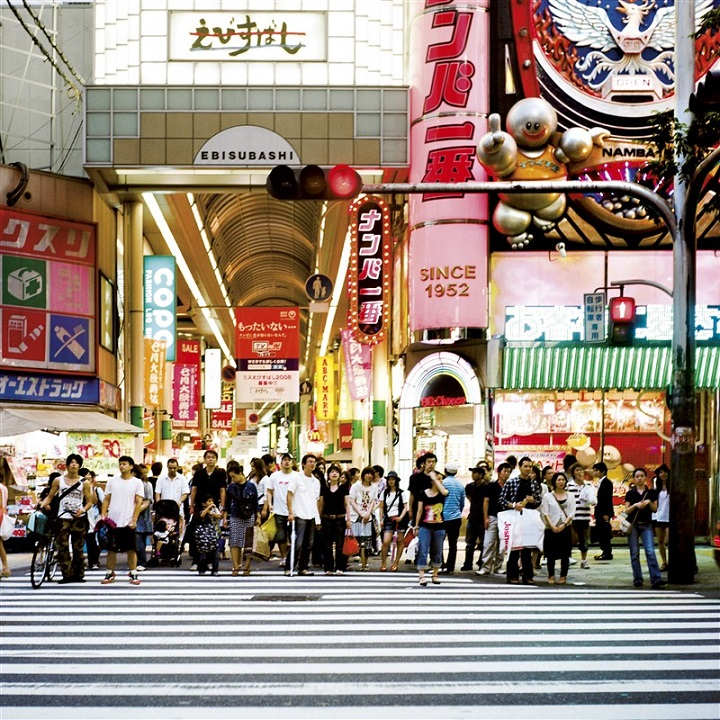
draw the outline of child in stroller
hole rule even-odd
[[[151,564],[156,566],[164,561],[171,565],[180,566],[179,538],[180,508],[174,500],[160,500],[154,505],[155,516],[153,527],[153,548]]]

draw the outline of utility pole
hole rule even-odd
[[[691,584],[694,580],[696,565],[694,549],[695,531],[695,437],[696,412],[695,393],[695,321],[696,262],[695,209],[687,208],[688,186],[681,173],[685,159],[676,149],[675,159],[679,170],[674,180],[674,206],[677,223],[676,235],[673,239],[673,302],[672,383],[670,401],[672,432],[671,455],[669,556],[668,580],[674,584]],[[675,122],[689,127],[693,120],[693,115],[689,108],[690,96],[694,90],[695,0],[684,0],[675,3],[676,23],[675,54]],[[691,210],[692,218],[685,212]]]

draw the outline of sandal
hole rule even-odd
[[[232,571],[232,576],[238,576],[240,571],[240,568],[233,568]]]
[[[244,570],[243,571],[243,576],[248,576],[252,573],[251,572],[249,568]]]
[[[393,564],[390,569],[391,572],[397,572],[398,570],[398,566],[397,564]]]
[[[548,584],[552,585],[555,584],[555,578],[553,577],[548,577],[548,581],[547,579]]]
[[[563,585],[566,584],[566,579],[565,577],[561,577],[557,580],[557,584]]]
[[[387,571],[387,567],[383,565],[379,568],[381,572],[385,572]]]
[[[438,578],[434,577],[431,580],[432,584],[438,585],[442,583],[441,582]]]
[[[3,568],[0,574],[0,577],[4,578],[8,578],[11,576],[11,572],[10,568]]]
[[[422,587],[426,587],[428,583],[426,578],[423,578],[418,580],[418,585]]]

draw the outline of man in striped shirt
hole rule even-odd
[[[585,468],[576,462],[570,467],[567,485],[567,491],[573,493],[575,500],[575,513],[573,521],[573,525],[577,538],[577,543],[581,553],[581,568],[588,569],[589,565],[587,558],[589,526],[592,506],[596,505],[596,497],[594,487],[590,484],[585,482]]]

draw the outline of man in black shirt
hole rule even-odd
[[[475,573],[480,575],[495,574],[499,573],[504,558],[498,553],[499,539],[497,516],[500,509],[499,501],[501,492],[512,471],[512,467],[509,463],[503,462],[497,468],[497,481],[489,483],[483,486],[483,519],[484,533],[482,557],[480,563],[481,568]]]
[[[218,456],[215,450],[205,450],[204,457],[205,466],[200,468],[195,472],[191,483],[190,510],[193,514],[200,511],[207,498],[212,498],[215,504],[221,512],[224,512],[227,481],[226,471],[217,466]]]
[[[409,480],[409,488],[410,522],[412,526],[416,517],[418,500],[425,490],[431,488],[432,484],[432,478],[435,474],[434,468],[437,461],[437,456],[433,453],[429,452],[420,456],[416,461],[416,470],[411,476]]]
[[[483,501],[486,494],[486,469],[478,464],[473,468],[469,468],[472,474],[472,482],[465,485],[465,494],[471,504],[466,524],[466,544],[465,559],[461,571],[468,571],[472,570],[474,552],[479,541],[480,558],[478,560],[478,567],[481,567],[482,547],[482,542],[484,534],[484,522]]]
[[[597,503],[595,509],[596,531],[601,553],[593,558],[598,561],[613,560],[611,540],[612,536],[611,520],[614,515],[613,504],[613,483],[607,476],[607,465],[603,462],[597,462],[592,468],[594,478],[601,478],[597,493]]]
[[[658,492],[647,486],[647,474],[644,468],[636,468],[633,473],[634,486],[627,493],[625,499],[625,510],[628,521],[633,525],[628,539],[634,587],[642,587],[643,583],[642,572],[639,557],[639,543],[641,539],[644,549],[652,586],[655,590],[664,586],[655,554],[653,539],[652,513],[657,511]]]

